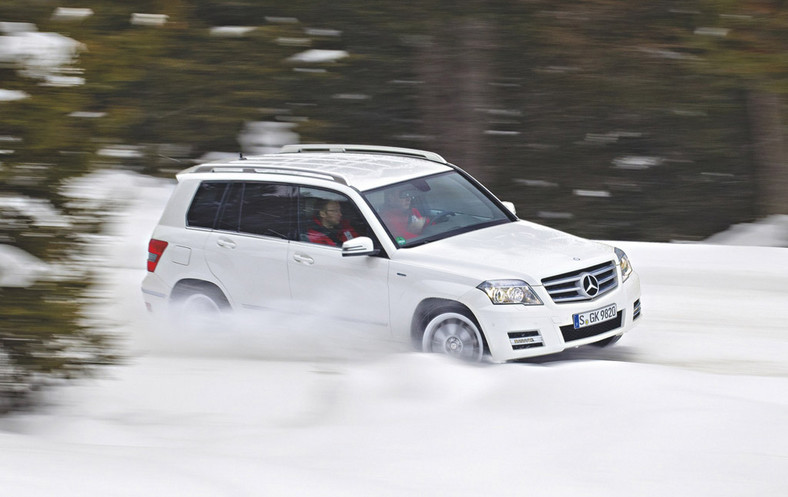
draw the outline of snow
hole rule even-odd
[[[166,24],[169,18],[168,15],[161,14],[139,13],[133,13],[130,18],[130,22],[132,25],[143,26],[149,26],[160,27]]]
[[[21,100],[31,97],[28,93],[20,90],[14,90],[0,89],[0,102],[7,102]]]
[[[211,36],[226,37],[242,37],[256,30],[258,28],[254,26],[220,26],[211,28],[209,32]]]
[[[364,354],[322,343],[318,353],[306,352],[323,330],[301,321],[189,333],[177,324],[157,325],[147,316],[139,293],[148,239],[173,183],[145,180],[106,181],[97,181],[97,199],[108,197],[101,188],[112,187],[128,207],[113,218],[97,253],[106,262],[98,268],[104,300],[93,309],[93,318],[114,323],[126,355],[125,364],[106,369],[103,375],[49,391],[45,408],[0,419],[0,486],[3,495],[114,496],[388,496],[421,495],[458,497],[487,495],[581,496],[788,496],[788,308],[788,249],[779,247],[621,242],[643,280],[643,315],[640,325],[610,349],[580,348],[556,356],[503,365],[467,365],[437,356],[380,347]],[[758,228],[746,240],[756,242]]]
[[[23,288],[31,286],[36,280],[46,274],[49,270],[49,266],[44,262],[25,251],[17,247],[5,244],[0,244],[0,288],[5,287],[18,287]]]
[[[287,59],[288,62],[305,63],[320,63],[335,62],[349,56],[349,52],[342,50],[310,49],[294,55]]]
[[[749,223],[736,224],[724,232],[716,234],[707,240],[708,243],[735,245],[788,247],[788,215],[772,215],[755,224]]]
[[[84,78],[60,75],[74,69],[69,67],[77,61],[79,53],[87,50],[85,45],[73,39],[57,33],[49,32],[37,32],[35,25],[24,23],[0,23],[0,33],[5,31],[6,35],[0,35],[0,63],[9,63],[19,66],[19,73],[26,77],[43,80],[49,84],[61,86],[72,86],[84,83]]]
[[[52,15],[52,20],[61,21],[80,21],[92,16],[94,13],[92,9],[88,8],[77,8],[57,7]]]
[[[298,134],[294,130],[296,123],[265,121],[253,121],[251,122],[246,122],[237,139],[243,151],[250,155],[257,155],[269,153],[276,153],[285,145],[299,143],[300,139]]]
[[[29,217],[33,225],[37,227],[69,227],[70,224],[67,218],[60,213],[48,200],[39,199],[21,195],[12,196],[0,194],[0,212],[9,217],[14,214]]]

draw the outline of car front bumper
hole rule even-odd
[[[474,302],[468,302],[481,327],[486,339],[492,361],[499,362],[557,353],[567,349],[600,341],[626,332],[635,326],[640,316],[640,279],[635,272],[624,283],[614,290],[595,300],[576,303],[555,304],[546,297],[542,297],[544,304],[537,306],[511,305],[492,305],[483,292],[473,296]],[[584,328],[574,329],[573,315],[606,307],[615,303],[618,315],[614,319]]]

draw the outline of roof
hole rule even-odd
[[[363,191],[427,175],[448,171],[454,168],[437,154],[413,149],[351,145],[286,145],[280,153],[249,157],[237,160],[211,163],[196,166],[179,173],[179,179],[188,174],[202,173],[249,174],[285,174],[321,178],[351,186]]]

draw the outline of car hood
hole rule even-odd
[[[397,250],[396,258],[401,260],[450,271],[480,280],[517,278],[522,279],[532,285],[540,285],[543,278],[576,270],[614,259],[614,248],[608,245],[585,239],[527,221],[518,221],[470,232],[414,247]]]

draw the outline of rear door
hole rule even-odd
[[[215,228],[210,234],[205,249],[207,265],[226,290],[231,301],[238,307],[250,309],[280,309],[288,304],[289,297],[287,260],[289,240],[294,232],[293,218],[295,202],[295,189],[291,186],[258,182],[232,182],[217,217]]]

